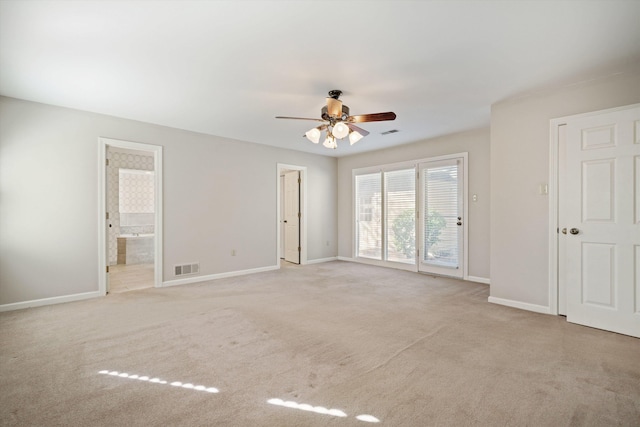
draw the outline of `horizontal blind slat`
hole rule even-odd
[[[457,222],[460,215],[458,200],[458,164],[430,167],[423,169],[424,202],[422,218],[424,222],[424,245],[422,258],[423,262],[455,268],[459,266],[458,229]]]
[[[386,246],[387,260],[415,265],[415,168],[408,169],[391,171],[384,174],[385,182],[385,206],[386,228]]]
[[[360,257],[382,260],[382,236],[381,227],[382,211],[381,172],[376,173],[355,176],[356,186],[356,195],[357,243],[357,256]]]

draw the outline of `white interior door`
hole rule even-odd
[[[559,204],[562,218],[560,240],[565,239],[564,259],[558,259],[565,273],[567,321],[633,336],[640,337],[640,105],[632,108],[568,120],[566,127],[566,170],[564,187],[566,191]]]
[[[285,245],[284,256],[286,261],[298,264],[300,263],[300,171],[287,171],[284,174],[284,240]]]
[[[463,222],[464,202],[463,198],[464,192],[464,158],[455,158],[424,163],[419,165],[419,259],[419,271],[462,278],[464,273],[463,265],[464,259],[464,231]]]

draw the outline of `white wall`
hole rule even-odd
[[[104,137],[164,146],[164,281],[173,280],[173,264],[200,261],[201,276],[276,265],[276,215],[277,163],[306,166],[308,171],[308,260],[337,256],[337,159],[184,131],[140,122],[8,98],[0,96],[0,305],[89,292],[98,291],[98,183],[98,137]],[[237,256],[231,257],[231,249],[237,250]]]
[[[539,194],[539,185],[549,181],[549,139],[551,119],[640,102],[640,73],[637,66],[632,66],[628,72],[571,86],[498,103],[492,106],[491,127],[491,296],[511,302],[531,304],[542,311],[549,306],[549,252],[548,248],[549,208],[549,197]]]
[[[479,129],[440,137],[392,148],[338,158],[338,206],[339,256],[350,258],[353,254],[353,242],[352,237],[353,227],[352,208],[353,204],[352,185],[352,170],[364,167],[426,158],[463,152],[469,152],[469,195],[478,194],[478,202],[469,201],[469,275],[481,278],[489,279],[489,188],[489,129]],[[365,139],[358,143],[367,143]]]

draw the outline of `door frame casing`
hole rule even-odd
[[[279,269],[281,266],[281,244],[281,204],[283,195],[281,190],[280,179],[280,174],[287,170],[300,172],[300,211],[301,215],[300,220],[300,244],[301,248],[300,255],[300,265],[307,265],[307,222],[306,218],[307,214],[307,167],[303,166],[280,163],[277,163],[276,174],[277,203],[276,222],[277,226],[276,235],[277,239],[276,246],[276,264]]]
[[[575,119],[579,119],[626,110],[639,107],[640,103],[623,106],[557,118],[550,120],[550,138],[549,181],[549,261],[549,292],[548,296],[549,302],[549,314],[558,315],[559,311],[559,252],[558,248],[559,242],[559,215],[560,211],[559,190],[560,180],[559,182],[560,171],[559,156],[560,142],[559,131],[560,127]]]
[[[107,209],[106,200],[107,196],[106,189],[106,170],[107,146],[150,152],[154,157],[154,208],[155,212],[154,227],[154,287],[162,287],[163,259],[163,220],[162,209],[163,205],[162,196],[163,192],[162,187],[162,160],[163,146],[99,137],[98,142],[98,271],[99,295],[104,296],[107,292],[107,273],[106,269],[108,265],[108,239],[106,233],[107,222],[106,215]]]

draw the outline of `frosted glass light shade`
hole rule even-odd
[[[363,135],[356,131],[352,131],[349,135],[350,145],[352,145],[359,141],[359,140],[363,138]]]
[[[336,137],[336,138],[341,139],[347,136],[349,132],[349,127],[348,129],[347,125],[342,122],[337,122],[333,128],[332,134]]]
[[[319,141],[321,134],[320,130],[316,128],[313,128],[305,133],[305,136],[312,142],[316,144],[320,142]]]
[[[327,148],[333,148],[333,149],[337,148],[336,138],[330,135],[331,136],[327,136],[327,137],[323,143],[323,147],[324,146]]]

